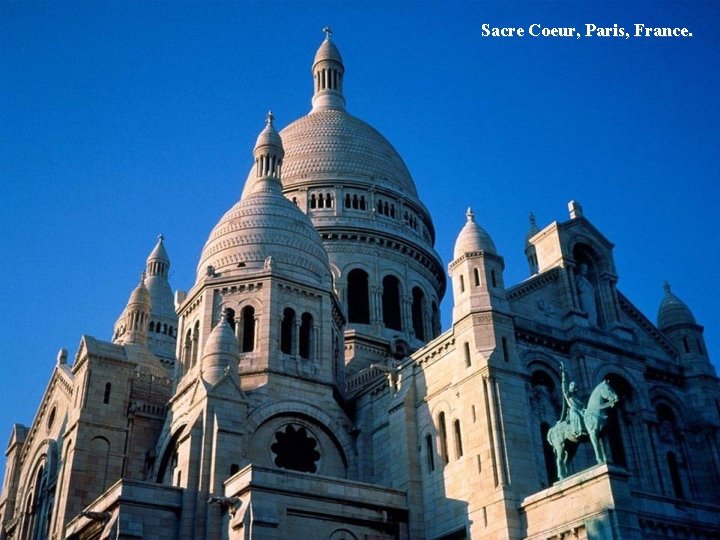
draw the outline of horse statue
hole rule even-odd
[[[611,408],[616,404],[619,398],[606,379],[597,385],[591,394],[586,408],[582,409],[581,404],[574,396],[575,388],[575,382],[570,383],[569,387],[565,387],[565,374],[562,368],[564,405],[568,405],[567,409],[563,408],[563,415],[556,425],[549,429],[546,438],[555,453],[558,476],[561,480],[567,476],[567,465],[574,455],[577,446],[571,443],[579,443],[589,438],[598,464],[605,463],[607,459],[601,437],[608,420],[606,409]]]

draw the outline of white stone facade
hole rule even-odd
[[[505,285],[503,256],[469,210],[446,273],[434,246],[434,224],[402,159],[381,134],[345,111],[343,59],[328,34],[313,62],[314,95],[311,112],[277,133],[270,113],[254,148],[255,161],[241,197],[215,225],[201,254],[194,286],[173,296],[168,281],[169,259],[162,236],[149,256],[145,272],[116,323],[111,343],[84,336],[72,363],[62,350],[32,426],[15,425],[7,448],[5,482],[0,500],[0,539],[381,539],[720,538],[720,386],[704,345],[703,330],[688,307],[667,287],[655,325],[619,291],[611,244],[571,201],[569,219],[538,228],[533,217],[525,248],[531,276],[517,285]],[[579,443],[567,477],[559,481],[556,462],[546,436],[564,411],[562,365],[584,404],[595,385],[606,379],[620,399],[609,412],[606,445],[608,463],[597,465],[590,444]],[[454,297],[452,327],[441,334],[438,307],[448,285]]]

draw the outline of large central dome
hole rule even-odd
[[[335,180],[352,179],[378,183],[407,195],[417,196],[415,185],[403,160],[389,142],[374,128],[343,110],[331,109],[316,110],[292,123],[280,132],[286,153],[283,171],[283,188],[298,187],[304,183],[321,179],[324,175]]]

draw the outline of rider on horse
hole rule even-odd
[[[577,387],[575,382],[571,381],[568,386],[564,365],[561,362],[561,387],[564,399],[561,420],[566,422],[570,428],[568,438],[577,441],[577,439],[586,433],[583,420],[583,412],[584,410],[582,402],[576,397]]]

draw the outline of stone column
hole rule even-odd
[[[292,331],[291,346],[292,355],[299,358],[299,338],[301,322],[299,318],[296,315]]]
[[[254,332],[253,351],[258,351],[260,347],[260,342],[259,338],[260,330],[260,316],[256,314],[254,317]]]
[[[414,328],[412,322],[412,295],[403,294],[401,297],[401,323],[402,329],[406,335],[410,336],[414,335]]]

